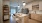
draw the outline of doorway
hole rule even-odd
[[[16,9],[11,9],[11,16],[16,13]]]

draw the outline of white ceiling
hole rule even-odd
[[[3,0],[6,1],[10,1],[10,6],[17,7],[18,5],[23,6],[23,1],[27,4],[31,2],[32,2],[37,0]]]
[[[2,0],[5,1],[11,1],[9,0]]]
[[[13,6],[18,6],[18,3],[21,7],[23,5],[23,3],[22,5],[23,1],[27,3],[32,1],[34,0],[10,0],[10,5]]]
[[[23,1],[27,2],[34,1],[32,0],[10,0],[13,2],[22,2]]]
[[[28,3],[33,2],[31,1],[35,1],[37,0],[10,0],[10,6],[17,7],[19,3],[20,6],[23,6],[23,1],[27,4]]]

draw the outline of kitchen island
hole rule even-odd
[[[16,15],[16,22],[21,23],[28,23],[28,14],[20,14],[22,13]]]

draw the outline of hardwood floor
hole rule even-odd
[[[4,23],[16,23],[15,18],[11,16],[9,20],[4,21]]]
[[[3,22],[6,23],[16,23],[16,21],[14,17],[12,15],[9,20]],[[28,19],[29,21],[29,23],[42,23],[42,21],[37,21],[32,19]]]
[[[4,23],[11,23],[9,22],[11,21],[8,20],[4,21]]]
[[[28,19],[29,21],[29,23],[42,23],[42,21],[38,21],[33,19]]]

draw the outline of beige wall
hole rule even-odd
[[[32,10],[32,4],[31,3],[27,5],[24,7],[27,8],[30,10]]]
[[[3,5],[8,5],[9,7],[9,11],[10,9],[10,1],[3,1]]]
[[[0,0],[0,23],[3,23],[2,14],[2,0]]]
[[[32,2],[32,5],[35,5],[39,4],[39,1],[36,1]]]
[[[32,6],[35,5],[39,4],[39,10],[42,10],[42,1],[35,1],[31,3],[29,3],[29,4],[25,6],[25,8],[29,8],[30,11],[31,9],[30,13],[35,13],[35,11],[32,11]],[[39,14],[42,14],[41,12],[42,12],[42,11],[36,11],[38,15]]]
[[[42,10],[42,1],[40,1],[39,4],[39,10]]]
[[[9,1],[3,1],[3,5],[9,5]]]

